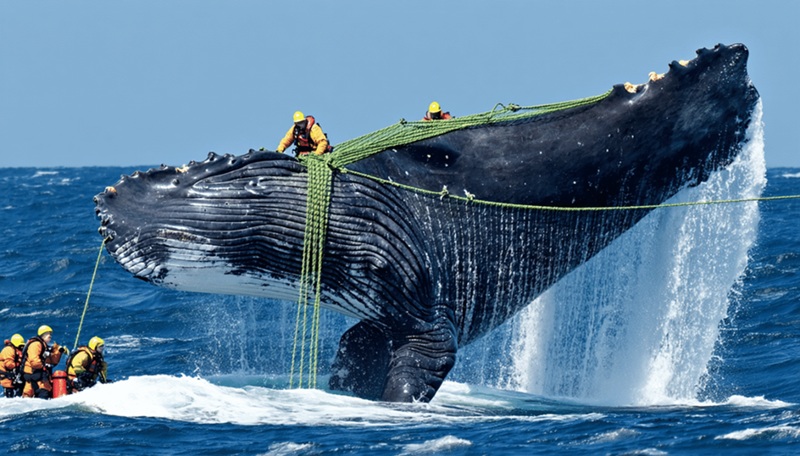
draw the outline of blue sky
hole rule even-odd
[[[296,2],[183,0],[55,1],[0,1],[0,166],[128,166],[139,168],[162,164],[177,165],[205,158],[208,152],[243,154],[250,148],[275,148],[297,109],[316,116],[334,144],[405,119],[420,118],[433,99],[455,115],[486,111],[499,102],[526,105],[554,102],[601,94],[618,82],[645,83],[649,71],[665,72],[670,61],[693,58],[695,49],[742,41],[750,48],[750,75],[763,97],[767,166],[800,166],[798,110],[800,103],[800,1],[706,0],[646,2],[616,1],[310,1]]]

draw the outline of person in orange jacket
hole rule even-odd
[[[434,101],[429,105],[429,108],[422,120],[426,121],[435,120],[448,120],[453,118],[449,112],[443,112],[438,102]]]
[[[277,152],[282,153],[290,146],[294,143],[296,156],[302,156],[307,155],[312,152],[317,155],[332,151],[327,138],[320,126],[315,120],[313,116],[306,116],[300,111],[296,111],[293,116],[294,125],[288,130],[276,149]]]
[[[90,340],[87,346],[78,347],[68,359],[66,364],[70,393],[92,387],[99,381],[102,383],[107,383],[107,364],[104,359],[104,341],[101,337],[94,336]]]
[[[22,358],[22,349],[25,344],[24,338],[19,334],[14,334],[10,340],[5,340],[5,345],[0,354],[0,384],[4,388],[5,398],[11,398],[21,396],[24,383],[21,377],[20,367]]]
[[[29,340],[23,350],[23,378],[25,382],[23,397],[34,397],[48,399],[52,397],[52,384],[50,380],[52,373],[52,368],[59,363],[62,355],[69,352],[65,347],[61,347],[55,342],[50,346],[53,329],[46,325],[38,328],[38,336]]]

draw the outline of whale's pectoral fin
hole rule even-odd
[[[329,384],[330,389],[351,392],[357,396],[367,399],[376,400],[380,399],[383,391],[391,353],[391,343],[387,333],[368,322],[362,321],[350,328],[341,338],[337,354],[332,366]]]
[[[383,401],[404,402],[412,402],[416,401],[429,402],[437,392],[446,376],[455,364],[457,347],[457,340],[452,325],[448,324],[435,324],[427,331],[408,335],[397,344],[391,360],[382,397]]]
[[[368,322],[362,321],[351,328],[342,336],[337,354],[333,364],[329,385],[332,390],[348,391],[365,399],[399,402],[430,401],[455,363],[457,344],[453,326],[448,323],[436,323],[425,326],[424,331],[401,335],[395,335]]]

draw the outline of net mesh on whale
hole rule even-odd
[[[338,144],[330,157],[330,165],[334,168],[340,168],[386,150],[463,129],[472,127],[526,119],[566,109],[575,108],[596,103],[608,97],[612,91],[610,90],[604,94],[580,99],[555,103],[529,106],[521,106],[514,104],[503,105],[499,103],[490,111],[452,118],[445,121],[410,121],[402,120],[395,124],[384,128]]]

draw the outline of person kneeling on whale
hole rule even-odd
[[[19,334],[14,334],[10,340],[6,340],[4,348],[0,352],[0,384],[4,389],[5,397],[10,398],[22,396],[22,390],[24,386],[20,370],[22,355],[22,350],[25,344],[24,338]]]
[[[87,346],[82,346],[73,352],[67,360],[68,389],[70,393],[80,391],[93,386],[99,381],[102,383],[107,383],[107,364],[104,359],[103,353],[104,349],[104,341],[101,337],[94,336],[90,340]]]
[[[443,112],[439,103],[435,101],[429,104],[429,108],[422,120],[424,121],[437,120],[448,120],[453,118],[449,112]]]
[[[49,345],[52,340],[52,328],[46,325],[41,325],[38,330],[38,336],[30,339],[24,347],[22,360],[23,370],[23,378],[25,382],[23,397],[35,397],[49,400],[52,396],[52,385],[51,380],[52,368],[60,362],[62,354],[69,354],[68,349],[53,342],[52,346]]]

